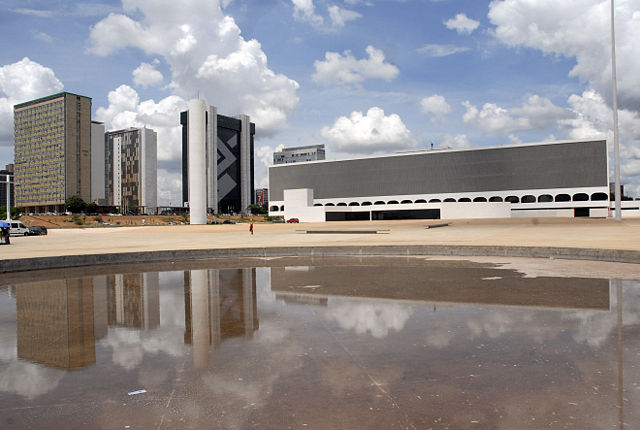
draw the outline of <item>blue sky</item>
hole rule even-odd
[[[108,130],[145,125],[158,131],[159,187],[160,205],[180,202],[180,149],[179,114],[188,99],[199,95],[225,115],[249,114],[256,125],[256,187],[266,186],[266,167],[278,147],[325,143],[329,160],[424,147],[470,147],[612,136],[609,1],[587,0],[493,0],[136,0],[110,1],[0,0],[0,38],[4,41],[0,56],[0,166],[13,161],[12,105],[62,90],[93,97],[93,118],[105,122]],[[640,0],[616,0],[616,19],[622,172],[627,194],[640,196]]]

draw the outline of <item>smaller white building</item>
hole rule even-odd
[[[284,148],[280,151],[273,153],[273,163],[277,165],[280,164],[286,164],[311,161],[320,160],[325,160],[325,147],[324,143],[319,145],[302,146],[300,147]]]

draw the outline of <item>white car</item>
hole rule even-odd
[[[27,236],[29,231],[27,227],[21,222],[19,221],[10,220],[6,222],[10,225],[10,235],[13,236]]]

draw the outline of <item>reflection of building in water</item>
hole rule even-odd
[[[331,296],[356,297],[441,303],[461,303],[495,305],[580,309],[610,310],[609,284],[607,280],[597,279],[553,278],[527,278],[515,271],[491,268],[486,266],[466,267],[455,266],[455,262],[433,262],[424,266],[318,266],[299,271],[276,267],[271,268],[271,290],[276,293],[278,298],[288,296],[300,304],[300,297],[326,298]]]
[[[93,276],[93,301],[94,323],[94,329],[95,339],[98,340],[107,336],[108,332],[108,300],[107,279],[107,275]]]
[[[152,329],[158,327],[160,321],[159,298],[159,273],[119,274],[108,276],[107,283],[108,325],[113,326],[121,326],[140,329]]]
[[[276,294],[276,299],[284,302],[288,304],[298,304],[320,306],[328,307],[328,298],[324,297],[317,297],[306,294],[300,294],[290,293],[288,294]]]
[[[195,270],[184,273],[185,305],[185,343],[193,345],[194,364],[198,367],[205,367],[208,363],[210,346],[218,347],[225,338],[240,337],[252,337],[254,331],[258,330],[258,321],[255,276],[255,269],[242,269],[216,270]]]
[[[94,330],[93,295],[91,278],[37,282],[19,285],[16,289],[18,357],[47,365],[70,369],[86,366],[96,362]]]

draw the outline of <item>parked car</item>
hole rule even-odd
[[[223,224],[236,224],[236,222],[232,220],[227,219],[223,221]]]
[[[287,223],[299,223],[299,219],[297,218],[289,218],[291,219],[287,220]]]
[[[11,220],[7,222],[10,224],[10,235],[13,236],[26,236],[30,233],[28,229],[22,222],[18,221]]]
[[[284,219],[282,218],[276,218],[271,222],[276,223],[285,223]]]
[[[28,235],[32,236],[41,235],[47,235],[48,232],[46,227],[42,226],[30,226],[32,227],[28,227]]]

